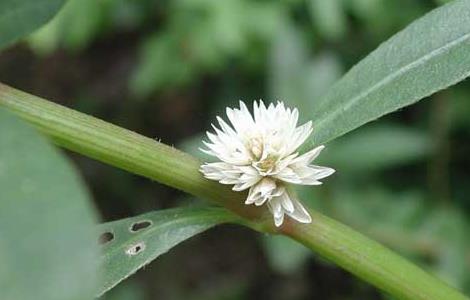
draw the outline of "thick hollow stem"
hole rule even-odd
[[[58,145],[136,174],[141,175],[226,207],[250,221],[249,226],[263,232],[276,232],[270,219],[265,217],[265,210],[243,205],[244,194],[232,192],[229,188],[203,178],[198,170],[200,162],[187,154],[153,140],[130,131],[78,112],[0,84],[0,106],[14,112],[37,127],[41,131],[52,138]],[[299,241],[324,257],[399,299],[444,299],[448,300],[467,299],[465,296],[384,247],[346,226],[311,210],[313,222],[307,225],[287,221],[277,232]]]

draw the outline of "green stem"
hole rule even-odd
[[[430,300],[444,299],[448,300],[459,299],[468,299],[458,291],[449,287],[440,280],[424,271],[380,244],[336,221],[314,211],[309,211],[312,215],[313,223],[304,225],[289,221],[282,227],[282,233],[300,242],[317,253],[354,274],[398,299],[425,299]]]
[[[251,209],[242,204],[243,195],[239,193],[233,193],[228,186],[224,186],[202,177],[198,170],[201,163],[195,158],[174,148],[120,127],[40,98],[9,87],[0,83],[0,105],[14,112],[37,127],[42,132],[51,137],[56,144],[73,151],[128,171],[151,179],[184,191],[196,196],[207,199],[224,206],[246,218],[253,219],[260,217],[264,210],[260,209]]]
[[[204,179],[198,171],[200,162],[187,154],[153,140],[89,116],[0,84],[0,107],[5,107],[35,125],[38,129],[52,138],[58,145],[131,172],[144,176],[226,207],[248,220],[247,225],[262,232],[281,233],[298,241],[335,263],[386,292],[399,299],[444,299],[448,300],[467,299],[465,296],[384,247],[346,226],[312,210],[313,223],[305,225],[288,221],[279,229],[274,228],[271,220],[266,214],[266,209],[243,205],[244,194],[232,192],[228,187]]]

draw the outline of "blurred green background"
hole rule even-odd
[[[270,101],[282,100],[304,111],[314,111],[322,96],[341,75],[389,37],[416,19],[446,1],[418,0],[287,0],[279,1],[245,0],[70,0],[54,20],[20,44],[0,53],[0,81],[157,139],[203,158],[198,151],[203,135],[216,115],[222,115],[224,107],[236,105],[239,99],[249,102],[260,98]],[[424,101],[369,124],[329,144],[319,161],[338,170],[323,186],[299,189],[302,199],[313,207],[380,241],[433,272],[454,286],[470,294],[470,201],[466,195],[470,194],[470,143],[470,83],[464,82]],[[104,297],[108,300],[190,299],[389,299],[373,288],[284,238],[265,236],[234,226],[222,226],[191,239],[137,273]],[[150,181],[74,154],[70,154],[89,185],[104,222],[198,200]]]

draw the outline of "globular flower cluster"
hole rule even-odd
[[[266,203],[274,217],[275,226],[281,226],[286,214],[296,221],[303,223],[310,223],[312,219],[308,212],[294,195],[287,188],[289,184],[312,185],[318,185],[322,184],[319,180],[335,173],[334,169],[311,164],[325,146],[319,146],[301,155],[297,152],[299,148],[312,133],[312,121],[297,127],[299,114],[298,110],[288,108],[281,102],[267,106],[261,100],[253,103],[253,116],[249,111],[245,103],[241,102],[239,108],[227,108],[226,113],[231,126],[221,118],[217,117],[219,127],[212,125],[215,133],[207,132],[208,141],[203,142],[208,149],[200,149],[210,155],[214,156],[221,161],[202,164],[200,169],[206,178],[217,181],[222,184],[233,185],[233,191],[243,191],[249,189],[245,204],[260,206]]]

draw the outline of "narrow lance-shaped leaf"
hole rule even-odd
[[[94,214],[83,186],[71,167],[59,153],[31,128],[0,108],[0,299],[5,300],[34,300],[38,299],[57,300],[77,300],[92,299],[96,281],[98,250],[93,233]]]
[[[322,144],[331,140],[383,115],[413,103],[421,99],[458,82],[470,75],[470,0],[459,0],[434,10],[410,25],[402,31],[391,38],[349,71],[326,95],[317,110],[313,112],[312,118],[315,122],[313,143]]]
[[[59,10],[65,1],[63,0],[2,0],[0,3],[0,49],[11,44],[13,42],[37,29],[51,19]]]
[[[233,221],[237,218],[227,211],[217,208],[200,208],[187,207],[183,208],[171,209],[148,213],[136,217],[128,218],[103,224],[97,228],[100,235],[100,240],[103,245],[102,266],[103,280],[98,289],[97,295],[101,295],[135,272],[142,267],[185,240],[218,224]]]

